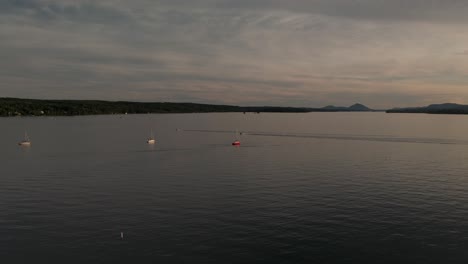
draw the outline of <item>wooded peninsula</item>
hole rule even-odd
[[[289,112],[293,113],[306,112],[310,112],[312,108],[284,107],[272,107],[268,106],[252,107],[247,107],[227,105],[200,104],[192,103],[150,102],[152,103],[139,102],[115,101],[117,102],[94,100],[44,100],[30,99],[8,98],[0,98],[0,116],[63,116],[86,115],[126,114],[166,113],[197,113],[220,112]]]

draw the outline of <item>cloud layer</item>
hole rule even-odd
[[[468,33],[466,27],[468,8],[466,1],[334,0],[293,0],[287,1],[273,0],[204,0],[116,1],[58,0],[7,0],[0,3],[0,96],[39,98],[77,98],[150,101],[186,101],[251,105],[273,105],[318,106],[329,104],[349,104],[359,101],[375,107],[405,106],[447,101],[468,103]]]

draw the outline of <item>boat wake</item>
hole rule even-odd
[[[468,141],[464,140],[451,139],[433,138],[406,137],[402,137],[385,135],[357,135],[335,134],[325,134],[303,133],[279,133],[267,132],[245,131],[241,131],[242,135],[254,136],[277,137],[302,138],[319,139],[342,140],[365,141],[379,142],[402,143],[436,144],[445,145],[468,145]],[[221,130],[182,130],[188,132],[220,133],[233,133],[233,131]]]

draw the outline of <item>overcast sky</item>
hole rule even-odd
[[[247,105],[320,106],[331,104],[348,105],[359,102],[375,108],[422,105],[445,102],[468,103],[468,1],[462,0],[154,0],[0,0],[0,97],[48,98],[57,99],[86,99],[220,103]]]

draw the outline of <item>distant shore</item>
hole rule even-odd
[[[371,109],[361,104],[355,104],[349,107],[331,106],[326,106],[321,108],[299,107],[261,106],[244,106],[188,103],[156,102],[103,101],[101,100],[54,100],[32,99],[10,98],[0,98],[0,116],[4,117],[13,116],[69,116],[92,115],[133,114],[164,113],[221,113],[226,112],[263,113],[298,113],[321,112],[375,112],[400,113],[452,114],[464,115],[468,114],[468,105],[455,104],[451,103],[439,104],[434,104],[424,107],[395,108],[387,110],[377,110]]]
[[[353,110],[353,108],[343,108],[341,107],[333,108],[281,107],[273,106],[243,106],[185,103],[155,102],[146,103],[146,102],[111,101],[91,100],[51,100],[31,99],[9,98],[0,98],[0,116],[68,116],[91,115],[133,114],[160,113],[201,113],[224,112],[244,112],[259,113],[263,112],[278,113],[296,113],[319,112],[362,112],[377,111],[372,109],[358,110]]]
[[[432,104],[428,106],[422,107],[395,108],[385,111],[388,113],[413,113],[434,114],[439,114],[462,115],[468,115],[468,105],[457,104],[451,103],[445,103],[443,104]]]

